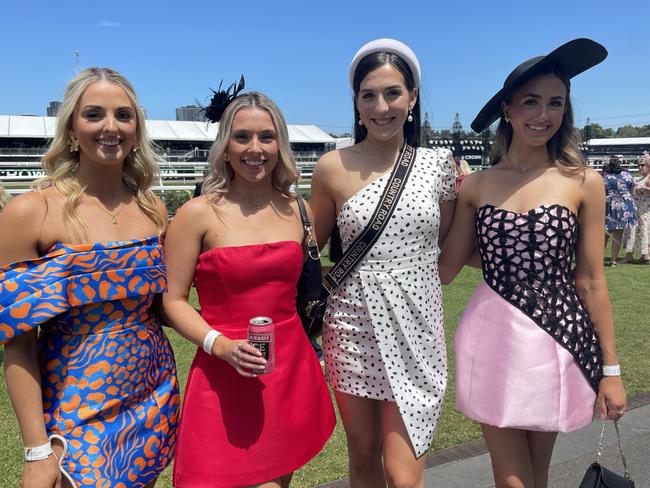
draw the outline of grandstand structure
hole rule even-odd
[[[153,190],[159,192],[179,190],[192,192],[197,182],[202,180],[208,165],[207,160],[209,149],[217,134],[218,124],[196,121],[156,120],[145,120],[148,132],[159,149],[161,158],[160,173]],[[43,175],[40,161],[55,132],[56,118],[45,116],[13,115],[0,115],[0,181],[11,195],[27,191],[34,180]],[[315,163],[325,153],[336,148],[342,148],[353,144],[353,137],[334,138],[315,125],[288,125],[290,143],[302,178],[300,187],[308,187]],[[581,148],[590,165],[596,169],[601,169],[611,155],[618,155],[624,166],[635,172],[637,159],[645,151],[650,152],[650,137],[591,139],[582,143]],[[430,147],[441,147],[451,149],[456,158],[465,158],[474,169],[489,167],[489,153],[492,142],[478,138],[432,138],[424,143]]]
[[[209,149],[217,134],[218,124],[203,122],[164,120],[145,120],[148,132],[159,149],[161,158],[160,175],[152,190],[159,192],[178,190],[193,191],[196,183],[202,180],[208,165],[207,160]],[[40,163],[42,157],[54,134],[56,126],[56,118],[44,116],[0,115],[0,180],[7,191],[11,194],[21,193],[28,190],[32,182],[43,174]],[[301,175],[305,180],[310,178],[315,164],[322,154],[335,148],[336,140],[315,125],[288,125],[290,143]]]
[[[601,168],[609,159],[613,155],[618,156],[624,166],[636,171],[638,158],[645,152],[650,152],[650,137],[635,137],[633,138],[612,138],[590,139],[587,143],[588,150],[586,156],[590,166],[597,168]]]
[[[638,158],[645,152],[650,152],[650,137],[638,137],[634,138],[613,138],[591,139],[580,144],[580,148],[590,167],[599,171],[612,155],[618,156],[621,161],[623,167],[627,168],[634,172],[636,171]],[[489,154],[492,147],[492,141],[476,138],[432,138],[426,143],[429,147],[450,149],[456,158],[466,160],[472,168],[477,169],[489,167]]]

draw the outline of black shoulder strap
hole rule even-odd
[[[330,292],[340,285],[345,278],[363,258],[377,240],[387,224],[395,209],[398,201],[404,189],[406,182],[411,171],[416,152],[415,148],[405,144],[404,145],[377,206],[368,224],[356,239],[351,244],[338,262],[325,277],[327,283],[324,285]]]

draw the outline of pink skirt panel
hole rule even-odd
[[[571,354],[526,315],[491,289],[486,283],[482,282],[476,289],[463,314],[455,336],[456,380],[456,401],[458,410],[476,421],[494,426],[538,431],[567,432],[576,430],[591,423],[596,395]]]

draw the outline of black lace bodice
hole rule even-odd
[[[484,205],[477,210],[475,223],[484,278],[486,282],[494,291],[529,317],[573,355],[592,387],[596,392],[602,375],[602,364],[600,344],[592,322],[576,291],[571,274],[571,264],[575,249],[578,226],[577,216],[567,208],[560,205],[540,206],[521,214],[490,205]]]

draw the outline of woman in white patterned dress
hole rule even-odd
[[[446,235],[455,205],[455,164],[449,151],[418,148],[420,135],[418,92],[420,73],[418,61],[412,51],[399,41],[381,39],[362,46],[350,65],[350,82],[354,91],[355,145],[323,155],[316,167],[312,182],[312,205],[319,242],[324,243],[336,223],[339,227],[343,249],[347,248],[367,225],[385,187],[400,150],[405,143],[417,148],[411,172],[393,215],[376,243],[330,298],[324,324],[323,339],[328,379],[333,388],[347,435],[351,486],[356,487],[401,486],[422,487],[424,482],[424,456],[430,445],[442,405],[447,379],[441,289],[437,271],[437,244]]]
[[[619,262],[624,263],[633,261],[635,251],[641,256],[637,262],[644,264],[650,264],[650,155],[646,152],[639,159],[638,165],[641,176],[636,183],[633,194],[636,212],[636,218],[637,222],[635,226],[626,228],[625,235],[623,240],[626,244],[626,256]]]

